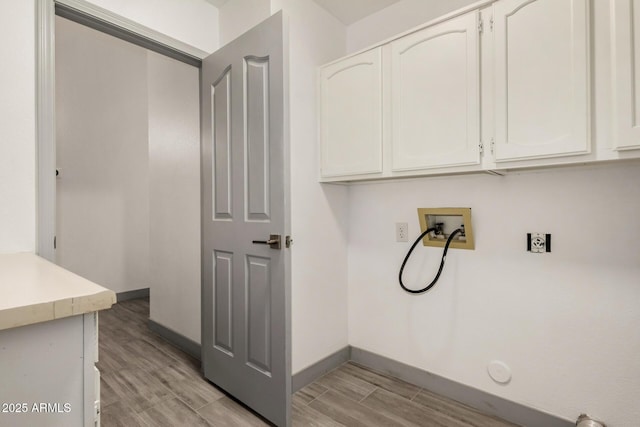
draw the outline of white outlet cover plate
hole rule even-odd
[[[404,222],[399,222],[395,224],[396,226],[396,242],[408,242],[408,223]]]

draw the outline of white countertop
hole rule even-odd
[[[15,254],[0,254],[0,330],[6,329],[107,309],[116,303],[116,296],[114,292],[68,271],[32,253],[19,253]]]

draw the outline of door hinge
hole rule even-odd
[[[489,21],[490,25],[490,31],[493,31],[494,25],[494,20],[493,16],[491,16]]]
[[[481,19],[479,19],[478,24],[478,29],[479,33],[483,33],[484,26],[483,25],[483,20]]]
[[[484,154],[484,146],[482,142],[480,142],[479,147],[479,152],[480,154]]]
[[[492,137],[490,141],[491,154],[494,154],[495,148],[495,144],[494,137]]]

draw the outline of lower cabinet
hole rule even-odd
[[[49,426],[82,427],[99,426],[99,389],[100,377],[95,365],[97,358],[97,313],[88,313],[4,330],[0,330],[0,377],[2,381],[0,388],[0,425],[16,427]]]

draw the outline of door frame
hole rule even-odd
[[[35,9],[35,47],[36,53],[35,76],[35,94],[36,112],[35,116],[36,150],[36,254],[55,263],[55,254],[54,241],[56,233],[56,177],[55,102],[55,26],[56,6],[61,10],[60,15],[90,27],[200,68],[202,59],[210,54],[206,52],[83,0],[33,0]]]

